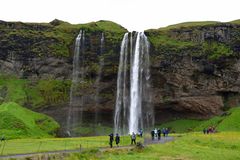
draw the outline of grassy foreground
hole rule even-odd
[[[184,136],[176,138],[176,140],[165,144],[157,144],[148,146],[142,150],[134,149],[128,149],[114,150],[110,149],[104,152],[98,151],[92,151],[86,152],[79,154],[76,153],[68,155],[65,159],[73,160],[78,159],[90,159],[113,160],[138,160],[142,159],[147,160],[203,160],[207,159],[210,160],[235,160],[240,159],[240,132],[224,132],[220,133],[207,135],[205,135],[198,133],[193,133],[185,134]]]
[[[85,149],[96,149],[100,147],[109,147],[109,137],[107,136],[98,136],[94,137],[90,137],[70,138],[53,138],[33,139],[18,139],[8,140],[4,142],[0,142],[0,155],[8,155],[26,153],[30,153],[43,152],[50,151],[69,150],[73,150],[82,148]],[[120,146],[126,146],[130,144],[130,137],[126,136],[122,137],[121,136]],[[137,138],[137,141],[144,141],[140,138]],[[115,143],[112,145],[115,146]]]

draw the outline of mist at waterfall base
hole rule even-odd
[[[150,105],[151,101],[150,80],[150,71],[149,67],[150,63],[149,56],[149,43],[147,38],[143,32],[134,32],[132,33],[127,33],[125,34],[121,44],[120,58],[119,63],[117,83],[117,91],[115,108],[114,121],[114,133],[127,134],[138,133],[140,129],[146,130],[152,127],[154,123],[154,115],[152,106]]]

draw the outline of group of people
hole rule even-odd
[[[160,140],[162,135],[164,136],[162,137],[167,137],[169,133],[169,129],[167,128],[163,128],[162,130],[158,128],[159,129],[156,128],[152,130],[151,133],[152,140],[154,140],[156,137],[159,141]]]
[[[110,135],[109,133],[109,137],[110,139],[109,140],[109,144],[111,148],[113,147],[114,135],[112,132]],[[119,146],[120,141],[120,137],[118,133],[117,133],[115,137],[115,141],[117,146]]]
[[[206,134],[215,133],[216,132],[216,128],[213,126],[209,126],[211,127],[205,128],[203,129],[203,133]]]
[[[135,144],[136,146],[136,136],[137,136],[133,131],[131,135],[130,134],[131,140],[131,145]],[[112,132],[110,135],[109,133],[109,144],[111,148],[113,147],[114,135]],[[116,146],[119,146],[120,141],[120,137],[118,133],[117,133],[115,137],[115,140]],[[143,133],[143,132],[141,129],[139,132],[139,136],[142,137]]]

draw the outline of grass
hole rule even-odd
[[[163,30],[176,29],[187,27],[189,28],[190,27],[205,26],[210,25],[214,25],[218,23],[219,23],[221,22],[213,21],[196,21],[194,22],[185,22],[172,25],[170,25],[166,27],[160,28],[160,30]]]
[[[231,41],[227,39],[223,41],[217,37],[205,37],[204,40],[202,36],[208,28],[220,26],[226,24],[221,22],[209,21],[204,21],[200,22],[187,22],[169,26],[163,28],[146,30],[146,33],[157,55],[158,54],[167,54],[165,55],[174,54],[189,54],[193,56],[202,56],[210,60],[216,60],[223,57],[228,57],[233,56],[238,54],[234,49],[234,44],[238,42],[238,38],[234,37]],[[239,24],[239,20],[238,20],[227,23],[234,24]],[[236,35],[239,33],[239,30],[230,31]],[[215,31],[208,30],[212,35],[216,35]]]
[[[20,139],[10,140],[6,141],[5,144],[4,149],[2,154],[4,155],[15,154],[26,153],[41,152],[48,151],[65,150],[80,149],[80,147],[84,148],[85,149],[92,149],[102,147],[109,147],[109,137],[107,136],[98,136],[94,137],[90,137],[70,138],[51,138],[31,139]],[[120,146],[128,146],[130,143],[130,137],[126,136],[122,136],[124,137],[121,137]],[[3,148],[3,141],[1,144],[0,142],[0,152]],[[142,141],[142,139],[138,138],[137,137],[137,141]],[[112,145],[115,146],[115,143]]]
[[[4,23],[0,25],[2,32],[0,43],[2,42],[7,50],[13,50],[10,48],[15,48],[17,53],[20,51],[17,49],[27,50],[29,54],[34,54],[40,56],[48,55],[52,55],[64,57],[70,57],[72,54],[71,49],[74,44],[75,39],[80,30],[81,29],[86,31],[86,35],[92,35],[96,36],[96,32],[100,36],[102,32],[106,33],[110,42],[111,39],[115,40],[118,36],[117,41],[127,30],[121,26],[113,22],[109,21],[102,21],[94,22],[83,24],[72,24],[65,22],[57,20],[59,23],[56,25],[52,25],[49,23],[29,23],[13,22],[9,22],[14,27],[9,29]],[[28,44],[26,46],[25,42]]]
[[[193,131],[195,127],[201,124],[201,121],[197,120],[193,120],[181,119],[182,120],[178,120],[165,123],[156,127],[161,128],[168,128],[172,131],[170,132],[177,133],[181,133]]]
[[[152,145],[143,150],[131,150],[111,151],[103,153],[98,155],[96,159],[109,159],[113,160],[118,159],[129,159],[133,160],[142,159],[149,159],[153,160],[158,159],[165,159],[169,160],[176,159],[194,159],[192,160],[206,159],[213,160],[217,159],[221,160],[230,159],[240,159],[240,132],[233,133],[229,132],[231,133],[225,132],[227,133],[223,133],[208,135],[204,135],[196,133],[192,133],[176,139],[177,140],[163,145],[162,144]]]
[[[240,24],[240,19],[232,21],[229,23],[236,24]]]
[[[202,127],[205,127],[211,125],[216,126],[217,130],[220,131],[240,131],[240,107],[236,107],[238,108],[233,108],[228,111],[228,115],[224,116],[218,116],[211,119],[203,123],[202,122]]]
[[[59,127],[58,123],[56,122],[51,118],[45,115],[31,111],[13,102],[8,102],[10,103],[4,103],[0,105],[0,135],[3,136],[8,139],[16,138],[33,137],[51,137],[55,136],[56,132]]]
[[[155,144],[146,146],[144,149],[117,149],[119,150],[112,149],[108,149],[104,151],[101,151],[97,149],[87,150],[80,153],[75,153],[60,155],[53,155],[48,157],[48,159],[53,159],[57,157],[65,156],[64,159],[73,160],[81,159],[92,160],[92,159],[97,160],[137,160],[141,159],[152,160],[203,160],[207,159],[212,160],[227,160],[225,159],[231,160],[240,159],[240,132],[223,132],[215,134],[205,135],[198,133],[194,133],[186,134],[181,137],[176,138],[175,141],[170,142],[165,144]]]
[[[75,134],[85,136],[98,135],[104,135],[108,134],[112,132],[112,127],[101,125],[100,124],[96,126],[97,125],[93,124],[87,123],[89,124],[83,124],[80,126],[75,127],[74,129],[74,133],[77,133]]]
[[[49,105],[58,105],[67,102],[69,99],[69,93],[71,82],[68,80],[62,80],[46,79],[33,82],[27,79],[20,79],[16,77],[12,76],[4,75],[0,75],[0,96],[3,102],[15,102],[19,104],[25,106],[26,104],[29,108],[33,108],[33,109]]]
[[[226,115],[220,116],[216,116],[208,120],[195,120],[183,119],[172,121],[162,124],[156,127],[163,128],[167,128],[171,129],[171,132],[181,133],[193,131],[201,131],[205,128],[207,128],[211,126],[215,126],[218,132],[219,131],[240,131],[240,107],[235,107],[226,112]]]

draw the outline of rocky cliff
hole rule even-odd
[[[229,23],[209,22],[189,23],[185,23],[167,27],[156,30],[150,30],[146,31],[152,45],[152,82],[154,94],[154,100],[153,100],[157,116],[155,117],[159,120],[168,116],[174,117],[208,118],[214,115],[219,114],[230,107],[239,105],[239,89],[240,79],[239,75],[240,69],[239,67],[240,63],[239,59],[240,47],[240,27],[236,20],[235,22]]]
[[[117,74],[120,46],[123,35],[127,30],[117,24],[107,21],[94,22],[86,24],[74,25],[57,20],[48,23],[42,24],[0,21],[0,102],[13,101],[33,110],[46,113],[53,117],[63,125],[66,121],[66,115],[69,103],[69,95],[71,83],[72,65],[74,49],[74,41],[81,28],[86,34],[85,56],[86,76],[84,85],[80,86],[81,91],[85,98],[86,111],[87,119],[92,120],[92,115],[96,109],[94,99],[97,87],[99,90],[99,111],[103,121],[108,124],[112,124],[112,120],[115,101]],[[145,31],[151,45],[151,79],[153,99],[152,102],[155,109],[157,123],[167,120],[182,117],[203,119],[219,114],[230,107],[237,106],[240,99],[239,94],[240,80],[239,82],[240,64],[239,58],[240,46],[240,23],[237,21],[227,23],[212,22],[186,23],[171,26],[154,30],[149,30]],[[103,69],[103,73],[99,86],[96,86],[95,82],[99,68],[99,59],[103,58],[105,63]],[[104,53],[99,56],[100,44],[100,40],[103,32],[105,36]]]

